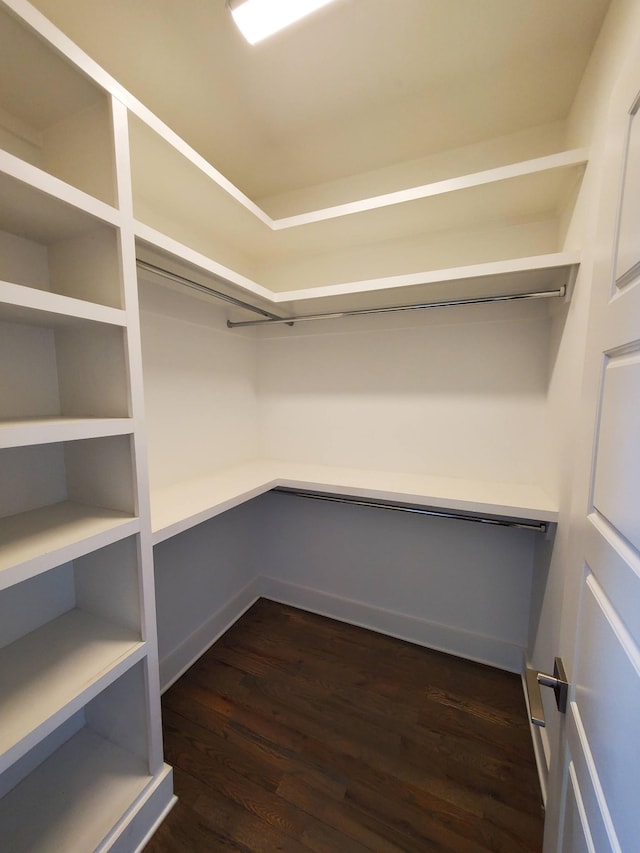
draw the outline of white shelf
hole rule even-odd
[[[180,483],[151,492],[151,522],[154,544],[178,534],[223,512],[262,494],[278,484],[277,463],[266,460],[249,463],[225,470],[215,475]]]
[[[0,448],[5,448],[57,442],[71,441],[118,435],[132,434],[134,430],[132,418],[95,418],[53,417],[41,416],[0,421]]]
[[[556,522],[558,518],[558,504],[537,485],[509,484],[475,481],[415,474],[406,474],[293,463],[273,460],[261,460],[222,471],[218,474],[152,491],[151,503],[153,542],[157,544],[221,513],[277,487],[292,488],[374,500],[396,502],[481,515],[486,515],[535,521]]]
[[[79,610],[74,609],[0,650],[0,773],[86,703],[115,678],[139,659],[145,650],[139,634],[130,629]]]
[[[66,501],[5,518],[0,522],[0,589],[11,585],[135,533],[139,532],[140,524],[139,520],[125,513],[76,503],[71,501]]]
[[[548,254],[418,272],[406,275],[400,275],[297,290],[284,291],[274,295],[275,313],[279,309],[289,313],[316,311],[333,311],[357,309],[361,307],[372,308],[398,304],[405,304],[539,291],[556,290],[563,286],[571,287],[576,267],[580,262],[580,253],[575,250]]]
[[[77,236],[103,223],[118,227],[121,218],[118,210],[86,193],[0,149],[0,228],[46,243]]]
[[[343,219],[395,207],[400,209],[410,203],[440,196],[456,196],[459,216],[467,205],[463,197],[464,191],[484,186],[493,186],[529,176],[583,169],[588,160],[588,149],[565,150],[466,174],[451,177],[378,195],[366,196],[338,204],[297,212],[274,218],[241,193],[190,147],[156,122],[154,128],[147,119],[139,117],[131,123],[131,154],[134,173],[134,194],[141,206],[150,211],[154,209],[161,215],[169,211],[168,198],[180,198],[183,185],[188,184],[191,191],[198,193],[200,203],[207,206],[207,217],[214,215],[221,228],[235,228],[244,225],[251,236],[264,236],[267,229],[255,228],[256,223],[265,227],[271,232],[297,230],[333,219]],[[526,201],[517,191],[510,201],[515,210],[521,212]],[[160,170],[167,180],[161,187],[154,178]],[[198,215],[203,212],[199,204]]]
[[[96,848],[152,782],[146,762],[88,729],[82,729],[45,761],[25,780],[0,800],[0,847],[12,853],[50,853],[57,850],[66,853],[85,853]]]
[[[585,149],[567,150],[387,193],[274,219],[230,190],[196,155],[165,132],[161,138],[143,121],[132,124],[131,143],[134,202],[138,236],[150,243],[168,248],[183,259],[208,258],[200,266],[253,293],[287,291],[285,300],[295,298],[294,291],[337,286],[350,292],[365,290],[380,267],[382,279],[392,279],[395,272],[407,276],[449,267],[460,256],[469,266],[507,259],[508,245],[512,242],[521,256],[555,254],[563,242],[562,210],[572,202],[589,156]],[[201,228],[203,220],[218,223],[213,231]],[[161,185],[155,178],[160,172],[166,177]],[[347,269],[347,282],[341,277]]]
[[[219,264],[202,254],[140,223],[136,223],[138,254],[143,260],[244,300],[256,306],[286,317],[287,312],[338,311],[380,307],[386,305],[524,292],[532,290],[553,290],[572,283],[575,269],[580,262],[580,251],[568,251],[514,258],[447,268],[424,270],[405,275],[383,276],[379,278],[352,281],[344,283],[276,292]],[[255,319],[257,315],[233,307],[232,319]]]
[[[277,231],[284,230],[330,219],[334,219],[423,199],[460,191],[551,170],[575,167],[583,167],[588,161],[588,149],[575,149],[494,168],[441,180],[422,185],[322,208],[316,209],[271,220],[272,228]]]
[[[11,282],[0,281],[0,320],[4,321],[51,327],[63,327],[87,323],[98,323],[124,327],[126,323],[126,315],[123,310],[106,306],[59,294],[44,291]]]

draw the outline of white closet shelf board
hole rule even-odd
[[[0,589],[21,581],[138,532],[141,528],[139,519],[118,511],[66,501],[4,518],[0,521]]]
[[[222,471],[214,475],[175,484],[151,492],[151,522],[154,545],[262,494],[278,484],[277,463],[265,460],[252,462]]]
[[[78,732],[0,801],[0,826],[11,842],[11,853],[48,853],[53,850],[68,853],[81,853],[98,849],[104,838],[129,810],[152,782],[146,762],[90,730],[83,728]]]
[[[301,261],[381,244],[396,245],[399,253],[407,239],[425,239],[440,232],[485,228],[487,224],[512,225],[516,223],[557,220],[563,207],[573,196],[585,170],[586,151],[566,152],[367,199],[270,223],[270,227],[166,143],[166,155],[159,158],[155,138],[148,146],[150,157],[133,151],[134,209],[136,219],[179,240],[186,240],[193,249],[222,260],[245,275],[262,279],[272,275],[277,290],[278,271]],[[165,176],[161,182],[156,179],[159,173]],[[212,223],[211,227],[203,229],[203,223]]]
[[[261,460],[222,471],[218,474],[152,491],[151,506],[153,542],[158,543],[276,487],[291,488],[363,499],[406,504],[465,513],[535,521],[557,522],[558,504],[538,485],[495,483],[411,474],[372,471],[270,460]]]
[[[0,320],[4,321],[51,327],[61,327],[82,325],[86,323],[96,323],[126,327],[126,311],[75,298],[41,290],[10,282],[0,281]]]
[[[563,252],[552,254],[505,260],[446,269],[429,270],[409,275],[402,275],[336,285],[286,291],[274,294],[274,304],[285,314],[343,311],[451,300],[555,290],[565,285],[570,290],[580,259],[579,252]]]
[[[564,150],[465,174],[457,175],[380,194],[366,195],[336,204],[316,208],[309,204],[306,209],[292,210],[283,216],[273,217],[243,194],[181,139],[134,108],[132,112],[138,115],[130,122],[130,141],[134,178],[134,192],[148,209],[164,209],[168,200],[186,186],[191,197],[197,197],[197,212],[201,218],[218,222],[222,228],[245,229],[245,239],[268,237],[268,231],[283,232],[302,229],[335,219],[344,219],[392,208],[399,209],[414,202],[439,196],[459,196],[467,190],[485,186],[493,186],[529,176],[584,170],[590,152],[585,148]],[[511,201],[517,211],[524,201],[515,183]],[[455,203],[459,215],[468,204],[460,197]],[[157,173],[163,173],[165,180],[159,183],[156,179]],[[257,223],[268,228],[255,228]]]
[[[389,205],[365,207],[360,211],[352,210],[348,215],[322,219],[265,235],[264,245],[248,243],[249,251],[268,264],[284,263],[292,258],[339,252],[358,246],[375,246],[381,242],[398,242],[413,236],[426,238],[437,233],[477,228],[492,222],[503,224],[542,219],[555,219],[582,179],[584,160],[555,168],[518,172],[513,170],[491,181],[475,181],[473,176],[451,182],[453,188],[439,192],[428,193],[429,187],[417,188],[425,192]],[[503,170],[493,170],[500,175]]]
[[[272,226],[274,230],[283,230],[325,220],[342,217],[405,203],[420,199],[442,195],[523,176],[551,170],[586,166],[589,153],[587,149],[574,149],[459,176],[452,177],[425,184],[348,202],[273,219]]]
[[[553,290],[572,283],[580,258],[580,251],[568,251],[440,269],[430,269],[406,275],[391,276],[316,287],[276,292],[218,263],[204,255],[141,223],[135,223],[137,256],[142,260],[248,302],[259,308],[279,314],[341,311],[429,301],[537,290]],[[233,308],[233,320],[255,319],[255,314]]]
[[[69,612],[0,650],[0,773],[83,706],[106,686],[144,656],[145,646],[136,631],[76,609]]]
[[[4,151],[0,151],[0,229],[36,240],[45,244],[80,235],[89,231],[104,223],[117,227],[120,222],[120,214],[118,210]]]
[[[133,420],[128,418],[105,418],[46,417],[42,416],[0,421],[0,448],[4,448],[96,438],[109,436],[130,434],[134,433]]]

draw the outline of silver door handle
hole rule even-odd
[[[552,676],[538,671],[526,666],[525,675],[525,682],[531,722],[535,725],[542,727],[546,726],[540,686],[551,687],[554,691],[558,710],[562,713],[566,713],[567,700],[569,687],[562,659],[557,656],[554,661],[554,671]]]

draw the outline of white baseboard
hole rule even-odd
[[[176,648],[159,662],[161,692],[165,691],[224,633],[230,628],[245,611],[249,609],[262,594],[262,578],[257,578],[252,581],[210,617],[205,623],[201,625]]]
[[[305,587],[275,579],[262,577],[260,581],[261,596],[325,616],[369,629],[423,646],[519,674],[522,668],[523,651],[522,647],[493,638],[465,631],[455,627],[443,625]]]

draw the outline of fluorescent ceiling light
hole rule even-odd
[[[254,44],[335,0],[226,0],[235,22],[245,38],[249,43]]]

